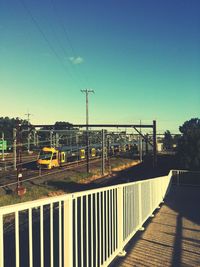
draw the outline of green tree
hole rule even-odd
[[[163,141],[163,145],[165,150],[171,150],[173,146],[173,139],[171,134],[169,130],[167,130],[166,132],[165,130]]]
[[[66,132],[64,133],[63,131],[62,136],[62,137],[59,142],[59,143],[63,145],[67,145],[69,143],[65,140],[68,140],[70,135],[70,132],[67,132],[68,129],[69,130],[74,130],[77,128],[73,128],[73,124],[72,124],[68,122],[60,121],[56,121],[53,126],[45,126],[40,129],[42,131],[39,131],[39,138],[41,146],[41,147],[46,146],[50,146],[50,133],[51,131],[53,136],[54,135],[56,130],[58,131],[61,130],[66,131]]]
[[[8,146],[12,146],[13,140],[13,129],[16,128],[18,121],[20,124],[27,125],[27,122],[28,121],[17,118],[1,117],[0,118],[0,135],[3,131],[4,133],[4,137],[6,141],[7,139],[8,145]],[[25,139],[28,137],[24,135],[23,136],[23,140],[25,143]]]
[[[57,130],[68,130],[73,129],[73,125],[71,123],[62,121],[59,121],[54,124],[54,129]]]
[[[186,168],[192,170],[200,170],[200,119],[196,118],[193,118],[188,121],[184,122],[184,124],[183,125],[179,127],[179,129],[182,134],[182,135],[179,140],[177,149],[178,151],[178,155],[181,165],[181,167]]]

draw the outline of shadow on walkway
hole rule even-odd
[[[146,230],[142,233],[137,233],[132,239],[126,247],[127,255],[123,258],[119,258],[109,266],[127,266],[171,266],[175,267],[184,266],[200,266],[200,213],[198,208],[200,201],[200,187],[181,187],[173,186],[165,201],[165,203],[158,212],[155,213],[155,217],[151,219],[144,225]]]

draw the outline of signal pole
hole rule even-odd
[[[17,184],[16,191],[19,197],[20,196],[24,195],[26,192],[26,188],[22,186],[22,181],[23,177],[22,170],[22,139],[21,125],[19,121],[17,121],[16,133],[16,137],[17,159]]]
[[[85,90],[81,90],[81,92],[86,94],[86,151],[87,167],[87,173],[89,173],[89,136],[88,131],[89,119],[88,104],[88,94],[90,93],[94,93],[94,90],[88,89],[83,89]]]

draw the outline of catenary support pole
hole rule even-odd
[[[33,115],[31,114],[28,112],[26,112],[28,113],[24,115],[27,115],[28,129],[27,143],[28,153],[30,152],[30,136],[31,138],[30,130],[30,126],[29,128],[30,124],[30,115]]]
[[[36,138],[37,133],[35,129],[34,131],[34,144],[35,148],[37,143],[36,141],[36,139],[37,137]]]
[[[13,130],[13,169],[16,170],[16,154],[17,156],[16,149],[16,133],[17,131],[15,127]]]
[[[143,149],[142,142],[142,138],[140,134],[139,139],[139,148],[140,162],[142,162],[143,154]],[[140,121],[140,133],[141,131],[141,119]]]
[[[156,134],[156,122],[157,121],[153,120],[153,167],[156,167],[157,165],[157,149]]]
[[[102,175],[104,175],[105,171],[105,136],[104,129],[102,129],[102,150],[101,148],[102,152],[102,162],[101,167],[102,171]]]
[[[52,141],[53,137],[53,133],[54,132],[50,131],[50,147],[54,146],[53,145],[53,139]]]
[[[4,132],[2,132],[2,161],[4,161],[5,160],[4,155]]]

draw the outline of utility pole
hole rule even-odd
[[[27,141],[28,145],[27,143],[28,150],[28,154],[30,151],[30,134],[29,130],[30,120],[30,115],[33,115],[29,113],[29,110],[26,115],[25,113],[26,117],[27,115],[28,129],[28,136]]]
[[[87,173],[89,173],[89,135],[88,131],[89,119],[88,104],[88,94],[90,93],[94,93],[94,90],[88,89],[83,89],[85,90],[81,90],[81,92],[86,94],[86,151],[87,167]]]

